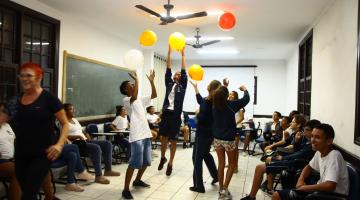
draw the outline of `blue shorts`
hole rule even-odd
[[[141,140],[135,141],[131,143],[130,142],[131,154],[129,162],[129,166],[134,169],[140,169],[144,167],[145,166],[150,166],[151,164],[151,150],[152,152],[151,146],[151,142],[150,138],[146,138]]]

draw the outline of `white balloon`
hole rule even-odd
[[[143,66],[144,62],[144,57],[142,52],[138,50],[134,49],[133,49],[129,51],[124,55],[124,61],[125,67],[129,68],[131,70],[136,70],[138,68]]]

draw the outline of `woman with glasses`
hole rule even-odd
[[[44,179],[47,175],[50,169],[51,161],[55,160],[61,153],[62,149],[67,137],[68,128],[68,124],[62,104],[58,98],[41,87],[41,83],[43,76],[43,71],[40,65],[33,63],[27,63],[20,66],[19,80],[22,91],[20,94],[14,97],[7,103],[3,112],[0,112],[0,124],[9,121],[16,135],[15,154],[15,173],[22,191],[22,195],[21,199],[36,199],[39,190]],[[58,140],[54,140],[55,120],[57,118],[63,127]]]

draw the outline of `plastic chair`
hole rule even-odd
[[[256,145],[264,141],[262,135],[263,132],[261,128],[260,127],[260,122],[258,122],[258,127],[253,130],[252,135],[255,136],[254,139],[255,144],[254,144],[252,149],[251,151],[249,150],[250,149],[250,145],[249,145],[249,149],[248,149],[249,153],[249,155],[251,155],[255,156],[255,151]]]

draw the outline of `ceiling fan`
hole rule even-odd
[[[175,22],[176,20],[180,20],[192,18],[208,16],[206,11],[200,12],[184,15],[178,16],[176,17],[170,16],[170,9],[171,11],[174,7],[174,5],[170,4],[170,0],[168,0],[168,3],[164,5],[164,9],[165,8],[167,12],[166,16],[162,16],[158,13],[142,5],[136,5],[135,7],[144,11],[159,18],[160,18],[161,22],[160,25],[166,25],[169,23]]]
[[[201,47],[209,45],[222,41],[220,40],[214,40],[200,44],[200,40],[201,36],[199,34],[200,28],[196,28],[196,35],[194,36],[196,39],[196,40],[195,44],[190,44],[186,43],[186,45],[192,46],[194,48],[203,48]]]

